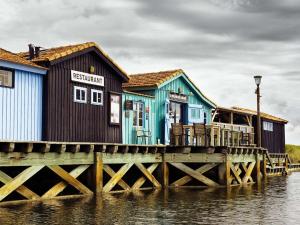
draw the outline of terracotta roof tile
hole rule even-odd
[[[39,56],[31,60],[32,62],[36,62],[51,61],[64,57],[91,47],[95,47],[97,49],[115,66],[120,70],[122,74],[123,74],[128,78],[129,78],[126,72],[109,57],[107,53],[106,53],[94,42],[88,42],[84,43],[65,46],[57,47],[46,49],[41,49]],[[30,57],[28,52],[22,52],[17,54],[22,57],[26,58]]]
[[[181,74],[184,74],[185,76],[194,87],[201,96],[214,107],[218,106],[211,100],[203,94],[200,90],[188,76],[186,76],[186,75],[182,69],[173,69],[175,70],[171,70],[156,72],[137,74],[130,75],[130,79],[128,83],[123,83],[123,88],[127,90],[133,90],[141,88],[154,88],[158,87],[167,81]]]
[[[124,83],[123,86],[125,89],[128,88],[147,87],[157,87],[170,79],[182,73],[184,73],[183,70],[179,69],[174,69],[176,70],[172,70],[156,72],[138,74],[134,74],[130,75],[130,79],[128,83]]]
[[[1,48],[0,49],[0,60],[1,60],[14,63],[23,65],[37,68],[42,69],[46,69],[46,68],[39,66],[32,62],[23,58],[18,55],[8,51]]]

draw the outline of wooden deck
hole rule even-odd
[[[295,172],[300,171],[300,164],[298,164],[292,163],[287,153],[271,153],[266,155],[267,157],[267,175],[270,176],[281,176],[290,174],[291,172]]]
[[[20,200],[38,200],[63,196],[86,195],[97,194],[103,192],[116,192],[149,189],[199,187],[224,187],[234,185],[245,185],[251,183],[260,182],[262,178],[266,176],[266,150],[254,147],[210,147],[147,145],[132,145],[97,143],[67,143],[45,142],[0,142],[0,202]]]

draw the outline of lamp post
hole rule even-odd
[[[261,123],[260,106],[260,85],[262,77],[263,76],[254,76],[255,82],[257,86],[256,92],[255,92],[257,95],[257,147],[261,147]]]

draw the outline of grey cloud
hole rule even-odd
[[[299,96],[300,48],[300,5],[299,1],[287,0],[283,1],[271,0],[213,0],[207,1],[191,0],[187,1],[171,0],[142,0],[117,0],[113,1],[105,0],[98,1],[94,0],[53,0],[49,1],[35,0],[2,0],[0,4],[0,47],[16,52],[26,50],[27,44],[32,42],[45,47],[49,47],[88,41],[97,41],[107,53],[129,73],[143,72],[176,68],[183,68],[201,89],[207,95],[220,105],[227,106],[238,105],[244,107],[255,108],[255,100],[253,74],[263,74],[263,109],[267,112],[290,120],[287,131],[287,142],[300,144],[296,134],[300,135],[300,100]]]

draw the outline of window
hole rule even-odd
[[[120,109],[121,95],[119,94],[115,94],[111,93],[110,96],[110,123],[114,125],[119,125],[120,123]]]
[[[133,126],[141,127],[143,126],[144,114],[144,103],[140,102],[134,102],[133,105]]]
[[[191,118],[194,119],[200,119],[201,111],[200,109],[196,108],[191,108]]]
[[[13,71],[4,69],[0,69],[0,86],[6,87],[13,88],[13,78],[14,74]]]
[[[96,105],[103,105],[103,91],[94,89],[91,89],[91,104]]]
[[[273,129],[273,123],[271,122],[264,121],[263,124],[263,130],[267,131],[271,131],[272,133]]]
[[[87,103],[87,89],[82,87],[74,86],[74,102],[83,103]]]

